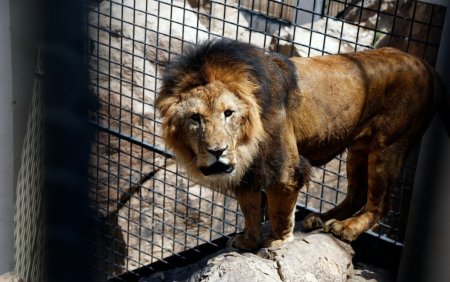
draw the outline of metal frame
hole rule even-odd
[[[124,280],[134,273],[148,273],[190,261],[191,256],[205,254],[222,246],[214,240],[221,242],[231,234],[242,229],[242,218],[232,198],[225,196],[218,202],[217,195],[190,182],[172,162],[172,154],[164,149],[159,131],[160,123],[151,101],[155,97],[165,61],[181,52],[185,46],[198,43],[203,39],[225,36],[258,44],[262,47],[289,55],[300,53],[308,56],[351,51],[376,47],[380,37],[385,37],[388,45],[396,44],[429,60],[434,64],[434,54],[440,44],[434,37],[442,28],[443,23],[431,17],[417,18],[424,4],[412,2],[411,15],[405,14],[398,3],[390,11],[381,11],[380,6],[373,8],[362,8],[348,0],[332,0],[324,1],[330,8],[330,3],[337,3],[356,10],[359,15],[349,20],[345,11],[333,17],[323,8],[323,16],[313,4],[314,11],[298,8],[299,2],[276,3],[284,8],[295,10],[293,21],[277,19],[270,11],[255,11],[241,0],[232,1],[212,0],[206,5],[189,8],[188,1],[172,1],[158,0],[142,2],[114,0],[91,4],[86,24],[90,35],[89,47],[90,53],[91,91],[99,96],[100,100],[89,121],[97,133],[91,151],[90,177],[93,206],[96,212],[93,222],[97,229],[96,247],[104,251],[96,255],[98,271],[117,280],[124,270],[129,272]],[[374,229],[355,244],[362,261],[364,257],[364,249],[372,248],[376,254],[384,244],[392,255],[388,268],[397,269],[402,244],[417,157],[417,151],[410,159],[393,197],[396,208]],[[331,163],[316,170],[316,177],[299,199],[299,218],[309,210],[328,210],[345,196],[345,153]],[[311,22],[301,25],[296,25],[302,13],[310,13]],[[363,13],[376,14],[374,26],[364,22]],[[391,20],[390,30],[381,29],[382,16]],[[425,36],[416,36],[414,26],[425,28]],[[408,28],[400,32],[396,29],[406,20]],[[183,222],[189,226],[180,226],[178,222]],[[364,241],[365,248],[357,247]],[[181,33],[176,32],[177,27],[183,29]],[[406,46],[400,45],[407,38]],[[350,37],[346,31],[354,32]],[[151,263],[141,263],[145,259]],[[430,8],[432,14],[437,10]]]

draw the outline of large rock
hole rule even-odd
[[[10,272],[2,275],[0,275],[0,282],[24,282],[24,280],[21,276],[14,272]]]
[[[352,257],[354,253],[349,245],[327,234],[318,233],[308,234],[297,232],[294,241],[287,244],[280,248],[270,249],[261,249],[257,254],[246,252],[241,253],[230,250],[222,251],[193,265],[172,271],[158,273],[141,281],[187,281],[191,282],[202,281],[318,281],[346,281],[353,273]]]

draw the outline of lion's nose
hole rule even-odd
[[[206,150],[217,158],[221,158],[219,157],[225,152],[227,148],[226,147],[224,148],[220,148],[210,149],[206,149]]]

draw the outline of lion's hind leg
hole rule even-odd
[[[336,236],[346,241],[353,241],[361,234],[371,228],[376,222],[384,217],[387,214],[390,189],[394,184],[400,173],[405,161],[407,152],[405,143],[399,141],[383,149],[379,147],[369,153],[368,164],[368,181],[367,200],[364,208],[353,217],[341,221],[337,220],[330,220],[325,223],[324,230],[332,233]]]
[[[317,213],[311,213],[303,220],[303,227],[307,230],[311,230],[321,228],[326,228],[325,223],[331,220],[343,220],[350,217],[363,207],[366,201],[367,189],[368,166],[369,142],[370,141],[362,139],[355,142],[350,146],[348,147],[347,160],[347,180],[348,178],[347,194],[344,200],[340,204],[326,212],[321,214]]]

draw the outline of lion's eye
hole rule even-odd
[[[231,117],[229,116],[233,115],[234,111],[230,110],[226,110],[224,113],[225,118],[226,117]]]
[[[197,123],[201,122],[200,121],[200,115],[198,114],[192,114],[191,116],[190,114],[190,118],[189,116],[190,120],[191,120]]]

